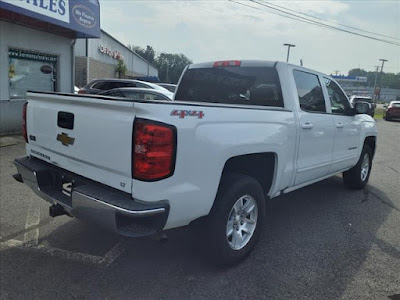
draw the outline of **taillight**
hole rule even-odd
[[[154,181],[166,178],[173,174],[175,165],[176,147],[176,127],[162,123],[141,119],[136,119],[134,123],[134,130],[132,156],[132,175],[134,179],[146,181]]]
[[[78,94],[86,94],[85,90],[81,89],[78,91]]]
[[[27,110],[28,102],[26,102],[23,106],[22,126],[22,130],[23,136],[25,140],[26,143],[28,143],[27,125]]]
[[[235,60],[232,60],[228,61],[219,61],[215,62],[213,66],[216,67],[228,67],[239,66],[241,65],[241,61]]]

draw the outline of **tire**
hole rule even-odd
[[[364,146],[359,160],[355,166],[349,170],[343,173],[343,181],[346,186],[353,189],[363,189],[368,182],[371,170],[372,164],[372,151],[369,145],[364,144]]]
[[[388,117],[386,116],[385,116],[385,120],[388,121],[392,120]]]
[[[224,175],[213,207],[209,216],[209,226],[208,231],[211,236],[210,244],[212,248],[212,254],[217,265],[222,265],[227,266],[236,264],[246,258],[253,249],[257,242],[262,231],[265,215],[266,200],[261,185],[253,178],[246,175],[233,173],[229,173]],[[241,210],[245,213],[240,214]]]

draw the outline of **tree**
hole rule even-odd
[[[123,78],[125,75],[127,71],[127,67],[124,62],[123,60],[118,60],[117,66],[116,67],[116,71],[118,74],[118,78]]]
[[[159,72],[159,79],[163,82],[176,83],[179,79],[182,72],[187,65],[193,63],[190,59],[183,54],[161,53],[157,56],[155,51],[152,46],[147,45],[146,49],[140,46],[128,45],[128,48],[135,52],[155,66]]]
[[[400,89],[400,73],[396,74],[392,73],[387,73],[383,72],[382,75],[378,70],[378,74],[376,71],[366,71],[362,69],[356,68],[355,69],[351,69],[348,73],[349,76],[360,76],[367,77],[367,83],[362,85],[369,86],[374,86],[375,80],[376,75],[377,77],[377,85],[381,84],[381,86],[387,88]]]
[[[145,49],[139,46],[128,45],[128,49],[129,48],[151,63],[155,63],[154,62],[156,58],[156,53],[154,49],[151,46],[147,45]]]
[[[158,67],[160,80],[164,82],[177,83],[180,77],[182,72],[186,66],[193,62],[183,54],[160,53],[156,60],[156,66]]]

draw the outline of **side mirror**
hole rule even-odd
[[[371,106],[370,105],[368,102],[356,102],[354,105],[354,107],[356,114],[367,114]]]

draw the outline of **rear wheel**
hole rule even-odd
[[[364,145],[360,158],[357,164],[351,169],[343,173],[343,180],[345,185],[350,188],[356,189],[360,189],[364,188],[367,183],[368,182],[372,165],[372,151],[369,145]]]
[[[265,214],[265,197],[261,185],[253,178],[245,175],[237,174],[226,174],[223,179],[214,206],[210,215],[210,221],[211,245],[216,263],[224,265],[231,265],[239,262],[249,255],[257,242],[261,233]]]

